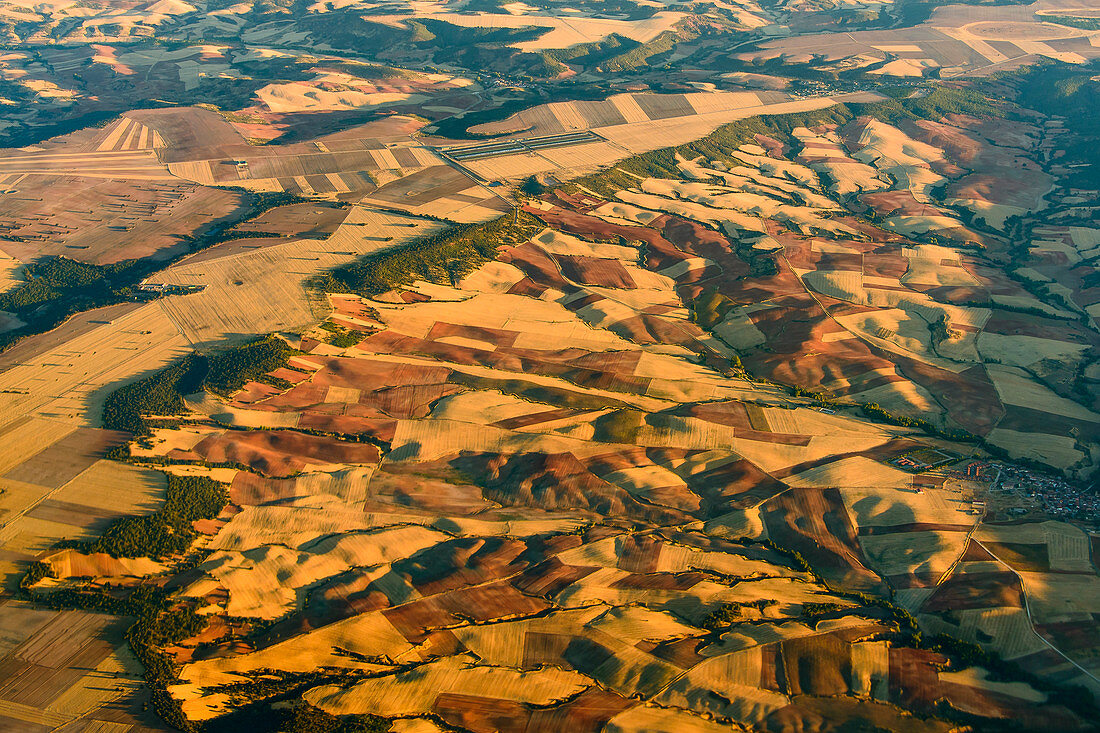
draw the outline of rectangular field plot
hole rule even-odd
[[[140,709],[141,667],[126,648],[122,636],[129,622],[112,616],[74,611],[57,612],[35,609],[20,602],[9,601],[0,606],[0,730],[23,731],[52,731],[86,718],[88,723],[80,730],[116,731],[160,729],[152,719],[144,720]]]

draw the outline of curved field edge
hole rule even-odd
[[[48,562],[34,562],[19,583],[19,596],[35,605],[54,610],[86,610],[133,618],[124,638],[143,668],[154,711],[167,725],[182,731],[205,731],[188,720],[168,688],[180,682],[176,669],[163,647],[201,633],[209,621],[196,612],[196,603],[172,599],[172,591],[155,582],[141,582],[132,586],[63,587],[44,590],[37,586],[54,577]],[[210,552],[195,548],[197,523],[216,519],[229,503],[228,485],[202,475],[180,475],[163,470],[166,484],[163,506],[151,514],[124,516],[113,520],[95,540],[58,542],[53,550],[71,550],[88,555],[104,554],[117,559],[147,558],[165,563],[165,580],[197,567]],[[204,354],[195,353],[147,378],[115,390],[104,405],[104,422],[113,429],[128,431],[138,440],[149,431],[146,416],[183,413],[183,395],[205,390],[217,395],[235,392],[249,380],[264,379],[267,373],[284,366],[294,352],[284,340],[272,334],[245,344]],[[281,710],[268,708],[251,718],[249,730],[345,733],[374,733],[389,727],[375,715],[335,717],[308,705]],[[318,674],[309,678],[315,684],[344,680],[348,674]],[[111,457],[127,461],[124,443]]]
[[[419,278],[441,283],[454,280],[492,257],[490,236],[498,236],[507,228],[506,217],[489,224],[452,231],[393,253],[386,253],[356,269],[345,270],[323,285],[342,293],[351,290],[365,294],[377,294]],[[156,648],[199,630],[194,609],[172,606],[171,599],[153,592],[135,591],[126,598],[77,592],[75,596],[35,593],[33,586],[45,577],[37,565],[23,582],[26,593],[39,602],[94,608],[133,615],[138,619],[128,638],[152,677],[154,690],[172,683],[172,670],[163,671],[164,658],[157,656]],[[959,670],[975,663],[993,671],[997,679],[1026,681],[1036,687],[1044,684],[973,645],[943,635],[925,639],[908,614],[888,601],[849,593],[847,597],[876,618],[883,614],[899,627],[897,642],[945,654]],[[153,381],[148,406],[171,409],[187,387],[204,384],[214,392],[230,391],[256,376],[254,372],[241,376],[253,359],[230,360],[217,378],[210,378],[210,364],[200,379],[194,373],[201,368],[195,361],[172,376]],[[198,509],[167,508],[173,504],[171,477],[166,508],[151,521],[174,530],[173,522],[207,519],[217,503],[216,491],[208,486],[186,493],[208,497]],[[304,724],[352,730],[348,725],[377,725],[373,718],[351,723],[320,718]],[[723,607],[706,624],[722,629],[739,609]],[[258,342],[257,352],[270,355],[277,366],[282,348],[269,339]],[[1073,705],[1086,705],[1080,711],[1094,714],[1085,697],[1072,694],[1064,701],[1061,692],[1051,687],[1058,700]],[[844,610],[824,605],[807,607],[803,612],[810,618],[823,617]],[[813,568],[796,554],[774,545],[772,550],[789,555],[792,565],[810,573]],[[130,411],[140,419],[149,414],[163,414],[158,409]],[[109,544],[89,546],[110,553]],[[307,709],[301,715],[306,717],[323,715]],[[174,713],[170,708],[162,714],[170,721]],[[131,552],[115,544],[117,553]],[[101,542],[112,541],[108,531]],[[525,219],[524,226],[535,226]]]
[[[26,280],[11,290],[0,294],[0,310],[18,318],[23,325],[0,334],[0,351],[10,348],[24,339],[53,330],[78,313],[126,302],[141,301],[172,293],[171,289],[155,293],[143,292],[138,286],[144,279],[192,254],[231,240],[255,235],[232,231],[237,227],[259,217],[270,210],[309,200],[296,195],[285,193],[254,192],[241,189],[233,189],[242,199],[235,213],[189,236],[186,250],[168,260],[144,259],[130,260],[108,265],[89,264],[58,255],[48,257],[27,265],[25,269]]]

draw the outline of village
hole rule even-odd
[[[1100,494],[1092,488],[1049,473],[1016,464],[984,460],[979,460],[961,464],[959,469],[951,471],[960,477],[989,483],[990,504],[1002,507],[1009,516],[1021,517],[1035,511],[1040,512],[1053,518],[1079,521],[1095,527],[1100,527]]]

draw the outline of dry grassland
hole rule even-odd
[[[575,695],[587,686],[582,675],[552,668],[523,672],[502,668],[477,666],[471,660],[460,657],[449,657],[442,660],[428,663],[411,671],[374,679],[346,690],[332,687],[320,687],[309,691],[305,697],[310,703],[335,714],[371,713],[392,716],[406,716],[431,712],[434,701],[441,693],[488,697],[542,706]]]

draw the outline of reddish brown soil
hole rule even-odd
[[[518,574],[530,565],[544,559],[537,547],[529,548],[527,543],[507,538],[461,538],[439,544],[412,557],[394,564],[394,570],[412,584],[420,594],[425,596],[455,590],[464,586],[476,585]],[[575,538],[573,544],[580,545],[580,538]]]
[[[437,339],[452,336],[456,336],[484,341],[501,346],[512,346],[521,333],[515,331],[466,325],[454,324],[443,322],[435,322],[428,333],[428,339]]]
[[[309,430],[349,435],[360,434],[366,437],[388,443],[392,442],[395,436],[397,421],[372,417],[339,415],[333,415],[306,411],[298,420],[298,427]]]
[[[594,567],[582,567],[566,565],[556,558],[550,559],[527,571],[514,581],[514,585],[524,592],[551,598],[562,592],[571,585],[598,569]]]
[[[512,372],[531,373],[560,377],[584,387],[640,394],[646,393],[651,380],[620,373],[610,373],[602,366],[603,360],[613,358],[605,351],[597,358],[589,352],[576,348],[567,348],[555,351],[499,347],[492,350],[404,336],[386,330],[369,337],[360,343],[360,348],[375,353],[426,355],[442,361],[468,365],[479,365]],[[638,352],[631,352],[636,359]]]
[[[923,387],[935,396],[950,396],[949,400],[944,401],[949,417],[966,430],[980,436],[987,435],[1005,412],[995,388],[989,379],[983,365],[976,365],[957,374],[914,359],[894,354],[894,361],[902,375]]]
[[[579,284],[612,288],[635,289],[637,285],[619,260],[584,256],[566,256],[560,255],[555,258],[559,264],[563,276]]]
[[[236,227],[231,231],[271,233],[288,237],[293,236],[316,238],[323,238],[332,233],[347,216],[350,209],[337,207],[326,202],[311,202],[275,208]]]
[[[859,528],[859,536],[894,534],[904,532],[922,532],[929,531],[952,532],[968,532],[973,525],[963,524],[931,523],[908,523],[899,525],[881,526],[865,526]],[[981,546],[974,545],[979,551]]]
[[[779,444],[806,446],[810,441],[810,436],[805,435],[778,433],[754,429],[750,424],[744,403],[729,401],[685,405],[675,410],[674,414],[692,417],[741,429],[736,433],[736,437],[746,439]]]
[[[486,497],[509,506],[529,506],[551,511],[563,509],[582,509],[608,516],[631,517],[668,525],[683,520],[687,515],[674,509],[641,503],[626,491],[596,476],[575,455],[531,453],[511,455],[464,453],[451,463],[459,471],[480,477]]]
[[[859,200],[866,204],[883,216],[948,216],[949,213],[927,203],[917,200],[910,191],[905,190],[899,191],[883,191],[859,195]]]
[[[548,609],[550,604],[522,593],[510,584],[499,582],[476,587],[465,588],[409,603],[384,611],[386,618],[412,643],[419,643],[427,637],[429,630],[454,625],[464,620],[483,622],[506,617],[534,614]]]
[[[228,431],[205,438],[194,448],[194,452],[210,463],[240,463],[263,475],[273,477],[285,477],[295,474],[310,464],[325,463],[376,464],[380,456],[377,448],[369,443],[350,443],[331,438],[281,430],[264,431]]]
[[[852,589],[878,590],[882,588],[882,580],[864,566],[855,528],[850,519],[838,492],[834,489],[791,489],[767,502],[761,508],[761,517],[768,531],[768,536],[778,545],[800,552],[819,573],[830,581]]]
[[[709,515],[716,516],[740,508],[753,505],[771,498],[785,489],[785,485],[746,460],[739,460],[693,475],[687,479],[689,487],[705,500]]]
[[[931,613],[971,609],[1004,607],[1023,608],[1023,596],[1018,577],[1009,571],[978,574],[971,573],[954,576],[938,586],[932,596],[927,599],[921,610]]]
[[[1076,434],[1085,442],[1095,442],[1100,436],[1100,424],[1094,422],[1068,417],[1031,408],[1007,404],[1004,408],[1005,414],[997,427],[1024,432],[1042,432],[1061,436]]]
[[[643,642],[639,644],[639,648],[657,657],[684,669],[687,669],[705,660],[705,656],[699,652],[708,644],[705,639],[697,637],[686,637],[688,638],[667,641],[654,645],[650,642]]]
[[[519,732],[524,731],[535,733],[542,731],[565,730],[581,733],[598,733],[612,717],[637,704],[613,692],[597,687],[592,687],[565,703],[554,707],[533,709],[520,703],[491,698],[484,698],[448,693],[439,695],[432,711],[450,725],[477,733]]]
[[[494,426],[510,430],[514,430],[573,417],[578,417],[588,413],[588,411],[574,410],[566,408],[558,408],[509,418],[492,423]]]
[[[133,111],[128,116],[159,132],[169,147],[160,153],[164,162],[226,158],[237,158],[262,149],[250,146],[231,124],[216,112],[196,107],[179,107],[173,108]]]
[[[26,263],[51,255],[61,255],[84,262],[101,265],[142,258],[165,260],[185,253],[190,247],[189,238],[232,216],[244,203],[240,193],[182,182],[132,181],[62,176],[30,175],[20,181],[17,194],[0,197],[0,239],[4,239],[3,251]]]
[[[851,661],[851,646],[830,633],[785,641],[780,644],[784,669],[784,676],[789,694],[841,695],[849,693],[849,685]]]
[[[440,470],[438,464],[415,463],[411,464],[386,464],[372,476],[370,487],[373,500],[387,499],[392,504],[409,507],[428,512],[454,516],[476,513],[491,507],[492,503],[483,498],[480,488],[465,482],[462,478]]]

